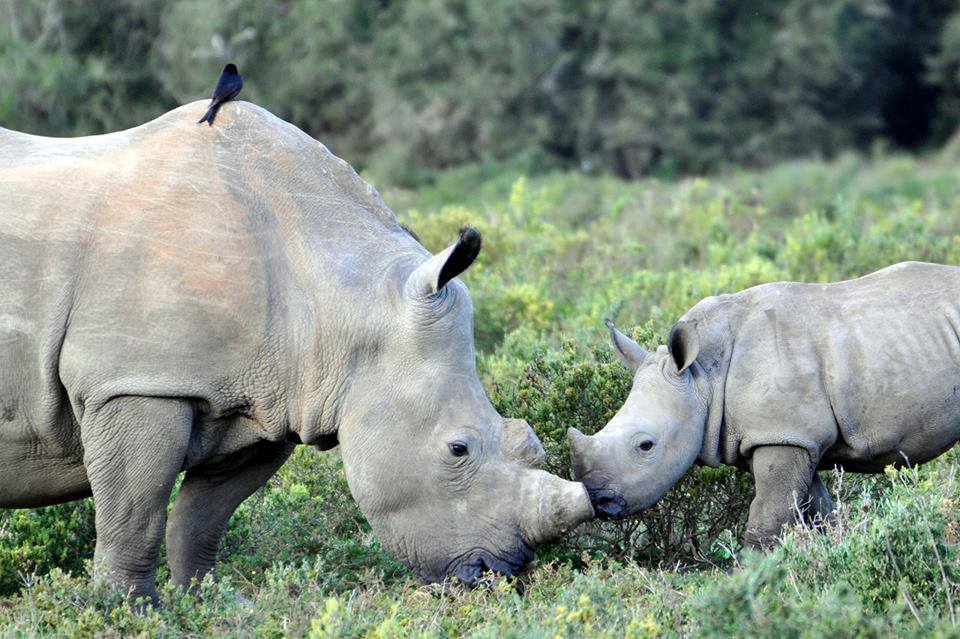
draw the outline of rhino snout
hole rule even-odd
[[[614,489],[606,488],[594,490],[588,490],[592,505],[598,517],[608,519],[615,519],[624,517],[627,512],[627,507],[626,500],[620,492]]]
[[[519,574],[534,556],[534,551],[532,547],[525,543],[520,548],[504,557],[500,558],[484,550],[479,550],[471,555],[455,570],[454,575],[459,581],[469,586],[476,586],[484,574],[491,571],[502,575],[511,576]]]
[[[612,519],[623,517],[627,512],[627,502],[622,492],[610,486],[610,481],[602,469],[597,467],[598,462],[602,459],[599,448],[600,444],[595,437],[585,435],[574,427],[567,430],[571,453],[571,460],[575,479],[582,482],[586,488],[593,507],[598,517]]]

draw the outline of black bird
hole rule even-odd
[[[243,85],[243,79],[234,63],[230,63],[225,66],[219,79],[212,97],[210,105],[204,116],[197,123],[207,122],[211,127],[221,105],[235,98],[239,95]]]

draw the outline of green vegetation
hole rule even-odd
[[[514,159],[532,169],[581,167],[631,177],[712,172],[732,164],[756,167],[789,157],[832,157],[846,149],[870,150],[874,144],[912,150],[940,145],[960,122],[960,12],[955,1],[824,0],[605,0],[337,0],[145,0],[101,3],[94,12],[84,0],[0,0],[0,126],[50,135],[101,133],[137,125],[189,100],[207,98],[224,62],[235,61],[247,79],[243,95],[323,140],[341,156],[391,182],[424,183],[439,169],[480,161]]]
[[[93,532],[89,501],[32,511],[0,511],[0,634],[16,636],[372,636],[580,637],[727,636],[815,637],[958,636],[954,623],[960,601],[960,484],[955,451],[923,468],[877,476],[825,477],[840,503],[839,525],[825,534],[796,529],[779,550],[767,556],[744,553],[738,543],[752,491],[747,477],[731,469],[695,469],[659,503],[633,522],[585,524],[567,539],[540,550],[535,568],[518,579],[493,579],[490,587],[467,592],[456,586],[419,586],[379,545],[348,493],[335,451],[323,454],[304,448],[234,516],[222,547],[221,583],[204,583],[200,601],[168,589],[162,593],[164,607],[138,617],[122,597],[88,578]],[[500,412],[531,421],[545,445],[550,470],[569,474],[564,431],[570,425],[592,433],[612,415],[627,394],[630,378],[612,359],[601,318],[612,315],[648,348],[661,342],[675,319],[702,297],[779,279],[825,281],[856,276],[905,258],[960,263],[960,184],[955,163],[886,155],[867,160],[847,155],[833,162],[792,162],[760,172],[738,172],[710,180],[624,182],[614,178],[559,171],[525,178],[512,167],[474,165],[440,173],[432,185],[418,190],[386,189],[385,198],[434,251],[448,243],[462,223],[476,224],[485,234],[485,251],[465,277],[474,297],[480,374]]]

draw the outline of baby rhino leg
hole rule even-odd
[[[755,449],[751,458],[751,470],[755,480],[756,495],[751,505],[744,541],[746,545],[758,548],[768,548],[776,542],[785,526],[796,522],[798,514],[802,512],[815,476],[815,466],[812,462],[810,453],[805,449],[792,446],[763,446]]]

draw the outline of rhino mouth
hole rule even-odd
[[[626,501],[623,496],[619,491],[608,488],[588,490],[588,494],[594,509],[598,516],[603,519],[620,519],[626,516],[627,510],[627,506]]]
[[[481,583],[485,574],[491,572],[506,576],[513,576],[521,573],[534,556],[534,549],[524,541],[520,547],[502,557],[498,557],[488,551],[480,549],[468,554],[464,560],[460,562],[453,574],[460,582],[471,587],[475,587]]]

